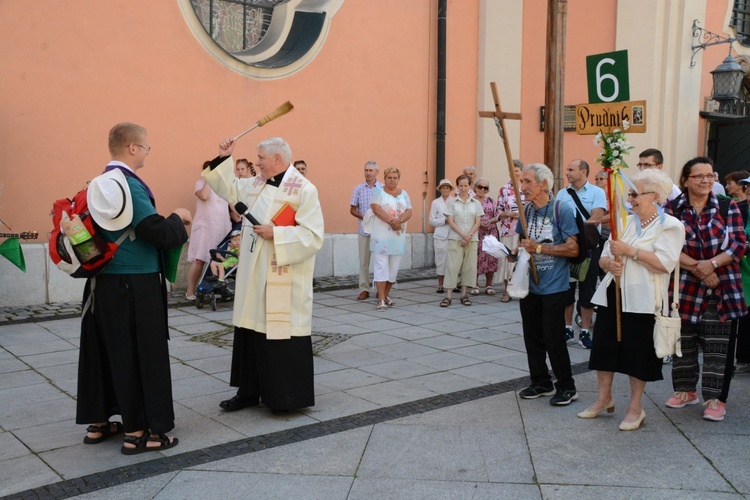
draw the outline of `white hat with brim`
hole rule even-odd
[[[438,191],[442,186],[448,186],[452,188],[454,187],[449,179],[442,179],[438,185],[437,188]]]
[[[124,174],[119,168],[115,168],[93,179],[89,184],[87,192],[87,202],[89,211],[95,222],[102,228],[106,230],[115,231],[123,229],[129,225],[133,218],[133,208],[131,192]]]
[[[739,184],[746,185],[750,185],[750,177],[747,177],[749,178],[739,180],[738,183]]]

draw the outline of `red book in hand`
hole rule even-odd
[[[282,208],[276,213],[272,219],[272,222],[277,226],[291,226],[298,225],[295,219],[296,212],[289,204],[284,204]]]

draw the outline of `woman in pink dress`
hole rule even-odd
[[[499,221],[499,240],[510,249],[513,250],[518,247],[518,236],[516,229],[519,213],[519,205],[512,182],[509,182],[500,189],[497,200],[497,217]],[[499,276],[503,279],[505,286],[505,290],[500,302],[509,302],[511,299],[507,292],[507,285],[513,270],[513,265],[506,258],[500,258],[498,264],[498,268]],[[520,179],[524,164],[518,160],[513,160],[514,171],[516,179]],[[523,204],[523,195],[521,192],[520,199],[520,204]]]
[[[497,225],[496,206],[495,202],[488,195],[490,187],[488,179],[480,178],[476,180],[473,188],[475,193],[475,199],[480,202],[484,211],[478,231],[479,242],[478,246],[477,269],[477,278],[484,273],[485,277],[485,292],[488,296],[497,294],[492,287],[492,283],[495,273],[498,269],[498,259],[482,250],[482,242],[486,236],[491,235],[497,238],[499,237]],[[477,284],[471,292],[472,295],[479,295],[478,278]]]
[[[191,264],[188,273],[188,281],[186,295],[187,300],[195,300],[195,290],[205,264],[211,260],[209,251],[218,245],[231,229],[228,207],[228,203],[217,195],[203,179],[196,182],[194,191],[196,198],[196,210],[193,220],[188,249],[188,260]],[[210,162],[205,162],[203,168],[207,167]]]

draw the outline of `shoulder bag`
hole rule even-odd
[[[673,288],[673,301],[671,304],[671,310],[667,311],[668,315],[664,315],[665,305],[661,295],[661,281],[663,277],[661,274],[656,275],[656,302],[658,310],[655,313],[655,321],[653,335],[655,353],[658,358],[675,355],[682,358],[681,343],[681,320],[679,314],[679,291],[678,284],[680,272],[679,260],[674,271]]]

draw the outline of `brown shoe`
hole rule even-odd
[[[368,299],[370,295],[369,292],[365,291],[362,291],[357,298],[358,301],[360,301]]]

